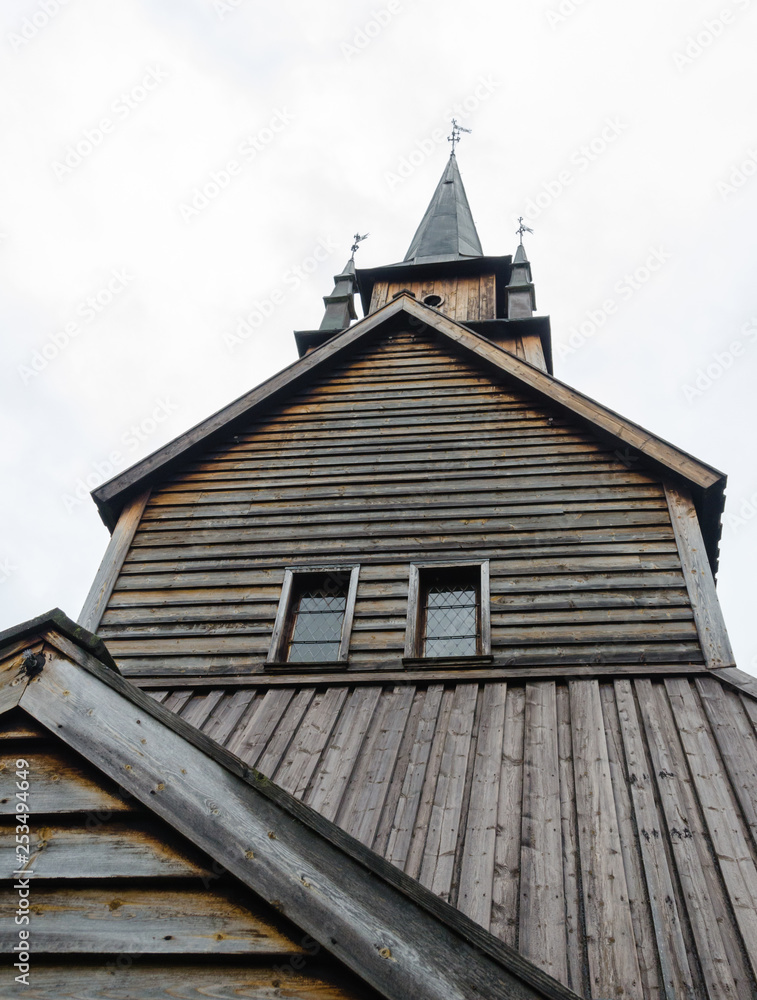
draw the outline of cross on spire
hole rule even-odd
[[[534,230],[524,224],[524,220],[523,217],[519,217],[519,227],[516,232],[519,236],[521,247],[523,244],[523,237],[524,233],[528,233],[533,234]]]
[[[356,252],[359,248],[360,243],[366,239],[370,234],[361,235],[357,233],[353,236],[354,242],[351,248],[351,260],[354,260]]]
[[[446,139],[452,144],[451,155],[454,155],[456,145],[460,140],[461,133],[466,133],[470,134],[473,130],[460,126],[455,118],[452,118],[452,132]]]

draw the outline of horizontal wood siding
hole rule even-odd
[[[273,908],[235,881],[212,859],[203,854],[71,750],[16,709],[0,717],[0,754],[4,762],[2,796],[14,799],[16,759],[28,760],[30,861],[28,926],[14,922],[19,903],[16,869],[15,817],[0,818],[0,949],[8,959],[0,977],[0,995],[42,998],[135,997],[156,1000],[201,997],[290,997],[295,1000],[378,1000],[377,996]],[[219,737],[225,733],[217,710],[223,701],[227,721],[237,714],[238,703],[227,704],[221,691],[185,702],[183,714]],[[29,987],[14,983],[10,955],[19,942],[19,929],[28,929],[32,955]]]
[[[692,1000],[756,997],[757,851],[754,800],[757,789],[757,700],[728,691],[715,679],[678,678],[388,685],[258,689],[224,745],[464,912],[579,993],[588,997]],[[239,711],[239,691],[182,689],[181,717],[198,719],[211,701],[212,708],[199,725],[208,734],[223,732],[222,719]]]
[[[126,675],[232,675],[263,671],[287,565],[361,564],[350,650],[351,669],[398,668],[403,652],[411,560],[491,560],[492,646],[495,662],[512,666],[577,663],[702,663],[702,655],[662,484],[639,471],[635,457],[615,452],[562,413],[469,362],[421,331],[383,335],[292,396],[155,487],[98,629]]]

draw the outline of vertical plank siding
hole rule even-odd
[[[213,707],[201,727],[207,734],[223,732],[217,720],[234,711],[240,717],[239,730],[220,741],[310,804],[578,992],[594,998],[624,997],[648,1000],[754,1000],[757,917],[757,848],[753,832],[757,762],[757,702],[727,690],[715,678],[638,679],[384,685],[260,689],[243,708],[238,690],[189,691],[181,713],[192,712],[200,697]]]
[[[703,658],[662,483],[638,471],[555,406],[534,399],[421,332],[385,335],[303,388],[154,487],[98,629],[124,673],[131,676],[196,675],[263,672],[286,566],[341,563],[361,566],[349,652],[349,669],[397,668],[403,655],[410,561],[422,558],[490,560],[492,649],[496,663],[515,665],[582,663],[702,663]]]

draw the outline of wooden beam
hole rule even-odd
[[[95,578],[78,619],[79,624],[91,632],[96,632],[147,504],[151,492],[149,488],[133,498],[122,510]]]
[[[277,908],[387,998],[402,1000],[410,996],[427,1000],[577,1000],[575,995],[427,890],[171,714],[111,671],[78,667],[62,657],[50,656],[41,675],[28,685],[20,704],[28,713],[59,736],[264,899],[276,902]]]
[[[725,625],[695,507],[687,491],[665,483],[665,491],[684,576],[706,665],[710,669],[736,666],[734,656]]]
[[[613,679],[620,676],[639,677],[707,674],[708,668],[701,664],[682,663],[626,664],[559,664],[530,667],[509,667],[495,663],[487,667],[475,666],[454,666],[445,669],[439,666],[401,671],[380,669],[369,672],[363,670],[306,673],[294,671],[283,674],[250,674],[246,676],[170,673],[151,676],[129,676],[131,683],[143,690],[183,688],[251,688],[295,687],[300,685],[347,684],[351,686],[418,682],[425,683],[466,681],[475,682],[533,680],[562,680],[580,678],[598,678]],[[757,679],[753,680],[757,694]]]

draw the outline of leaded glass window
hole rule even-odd
[[[475,655],[478,651],[479,619],[479,588],[469,573],[446,572],[442,574],[429,574],[423,582],[423,636],[422,655],[426,657]]]
[[[291,629],[287,659],[291,662],[307,662],[330,661],[338,659],[343,625],[347,601],[347,580],[325,575],[304,580],[293,598],[291,610]]]
[[[489,561],[485,559],[476,563],[463,562],[410,564],[408,587],[408,613],[403,662],[409,665],[422,661],[442,658],[491,661],[491,634]]]

